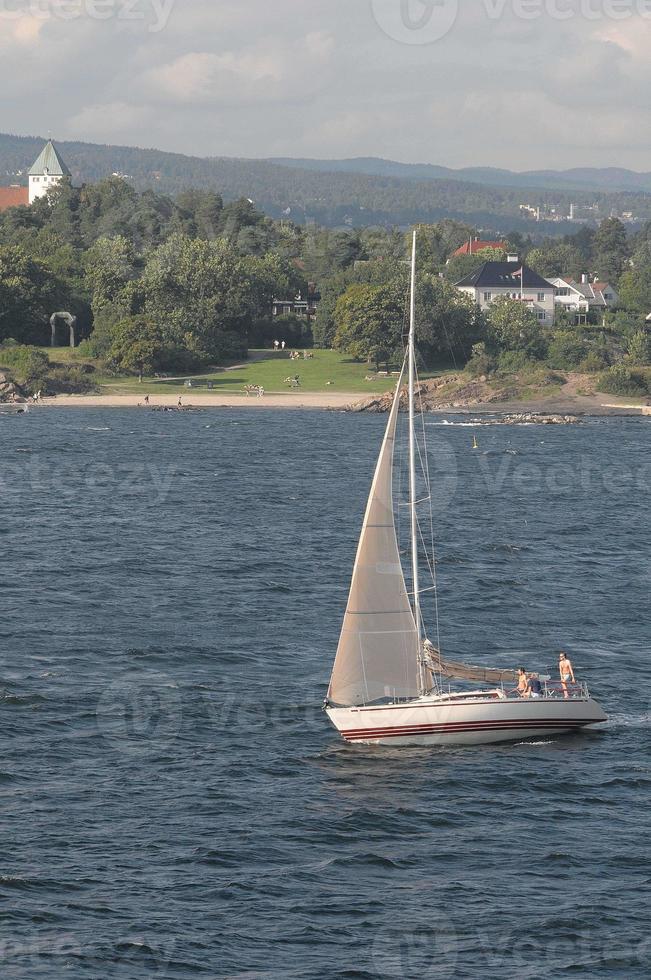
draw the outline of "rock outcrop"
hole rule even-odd
[[[7,374],[0,372],[0,402],[26,402],[26,396],[22,389],[14,382],[10,378]]]

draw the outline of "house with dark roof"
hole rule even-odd
[[[458,289],[470,296],[482,310],[487,310],[494,301],[502,297],[506,297],[521,302],[532,311],[542,326],[552,326],[555,318],[555,288],[551,283],[512,255],[506,262],[487,262],[455,284]]]

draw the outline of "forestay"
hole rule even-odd
[[[397,387],[368,502],[353,572],[351,587],[328,694],[331,703],[342,706],[362,704],[386,698],[418,697],[419,693],[418,666],[418,633],[408,595],[397,542],[393,504],[393,458],[401,388],[404,372],[404,364]]]

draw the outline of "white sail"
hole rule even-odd
[[[393,458],[401,388],[404,372],[404,365],[397,387],[371,490],[356,557],[350,592],[327,698],[333,704],[343,706],[359,705],[385,698],[417,697],[419,693],[418,660],[418,632],[407,592],[397,541],[392,496]]]

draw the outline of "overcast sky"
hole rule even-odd
[[[51,133],[56,138],[152,146],[198,155],[342,157],[369,155],[452,166],[489,165],[519,169],[580,166],[622,166],[651,171],[651,0],[263,0],[0,0],[0,130],[30,135]]]

